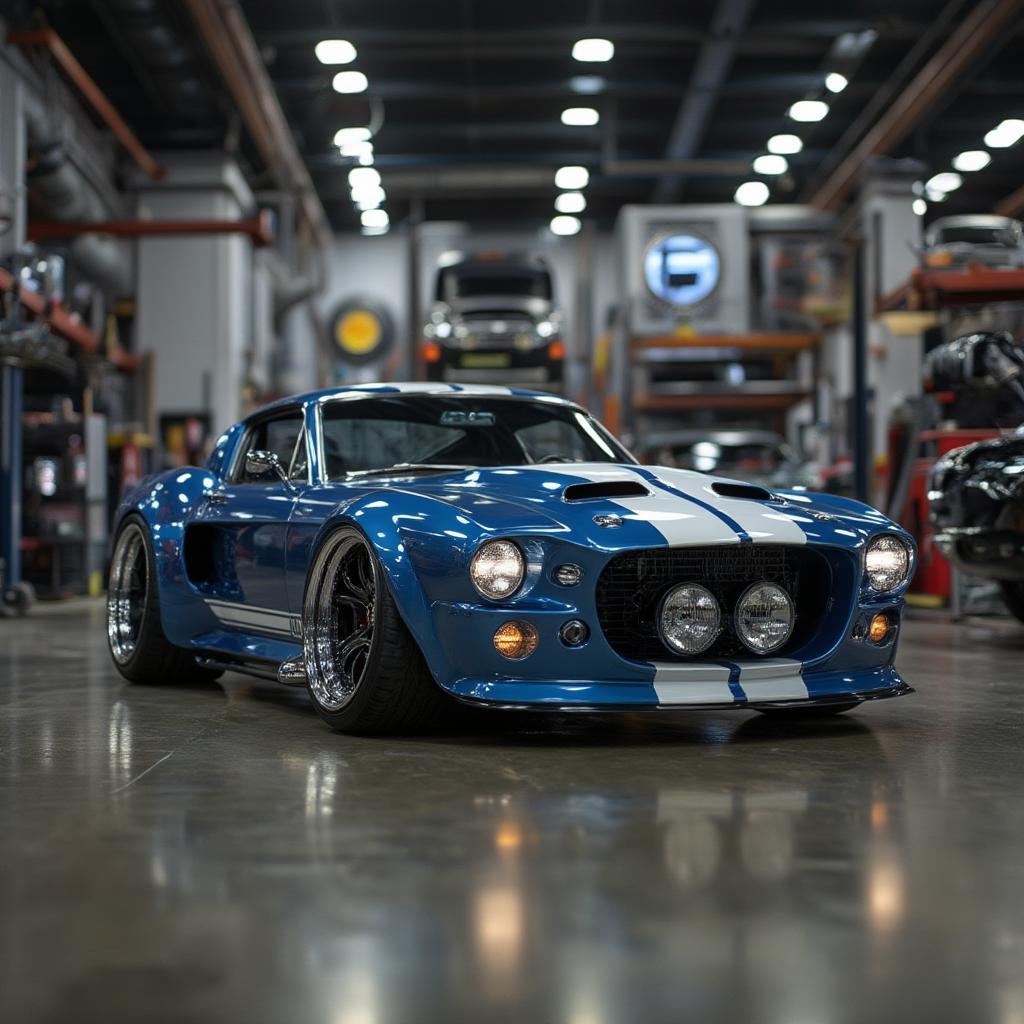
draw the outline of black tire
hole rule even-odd
[[[160,613],[155,556],[149,529],[142,517],[133,514],[126,517],[119,528],[111,561],[107,603],[107,633],[108,645],[114,665],[124,678],[135,683],[160,684],[211,682],[221,675],[220,671],[201,668],[192,653],[170,643],[163,632]],[[126,558],[133,558],[133,566],[123,564]],[[134,551],[125,550],[129,544]]]
[[[859,705],[859,700],[850,702],[831,703],[799,707],[777,708],[755,708],[758,712],[776,720],[785,721],[799,721],[812,720],[833,717],[851,710]]]
[[[1000,587],[1005,604],[1012,615],[1024,623],[1024,582],[1010,581],[1000,581]]]
[[[319,715],[334,730],[355,735],[420,733],[440,724],[455,704],[435,682],[416,643],[400,617],[375,551],[361,532],[353,527],[340,527],[324,540],[310,564],[303,604],[303,626],[308,693]]]

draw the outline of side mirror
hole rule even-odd
[[[287,474],[275,452],[264,450],[251,450],[246,454],[245,465],[247,474],[251,476],[261,476],[271,471],[275,472],[284,483],[288,484]]]

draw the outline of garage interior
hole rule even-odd
[[[805,3],[801,0],[482,2],[307,0],[2,0],[0,25],[0,1020],[313,1021],[334,1024],[479,1020],[584,1023],[674,1019],[794,1024],[928,1020],[1024,1024],[1024,758],[1024,441],[1024,85],[1024,0]],[[474,710],[427,734],[365,737],[331,733],[299,690],[232,672],[201,686],[129,684],[110,661],[105,603],[114,516],[123,495],[152,473],[203,464],[228,427],[270,401],[309,390],[395,381],[507,385],[560,394],[589,409],[642,462],[867,501],[907,529],[918,544],[896,665],[915,692],[826,719],[778,719],[742,709],[570,714]]]

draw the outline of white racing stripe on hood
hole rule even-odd
[[[736,700],[729,686],[730,668],[725,665],[673,663],[654,663],[655,673],[653,685],[660,705],[676,705],[715,703],[732,704]]]
[[[723,497],[714,493],[712,486],[715,479],[693,471],[654,466],[645,468],[665,484],[719,509],[733,520],[750,535],[752,541],[757,541],[801,545],[807,542],[806,533],[790,514],[778,507],[767,506],[755,500]],[[805,517],[808,523],[814,523],[809,517]]]
[[[797,660],[781,658],[736,662],[740,669],[738,682],[748,701],[762,701],[804,699],[808,698],[809,693],[801,673],[801,663]]]
[[[624,510],[624,519],[646,523],[659,532],[670,546],[740,543],[740,536],[734,529],[708,509],[661,490],[631,471],[611,464],[596,463],[525,465],[522,470],[540,472],[546,471],[558,476],[567,476],[593,483],[609,480],[642,483],[650,489],[649,496],[626,498],[616,497],[607,499]],[[571,504],[582,509],[589,502],[583,501]],[[595,501],[595,515],[599,509]]]

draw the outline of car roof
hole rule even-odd
[[[348,385],[308,392],[279,399],[260,408],[247,416],[247,420],[275,409],[326,401],[336,398],[377,397],[401,394],[408,395],[429,395],[453,397],[530,398],[558,405],[578,408],[577,404],[555,394],[525,389],[520,389],[497,385],[482,385],[433,382],[389,382]]]
[[[956,215],[939,218],[928,225],[928,232],[938,229],[950,227],[968,227],[1003,228],[1017,224],[1014,218],[991,214],[974,214],[970,215]]]

